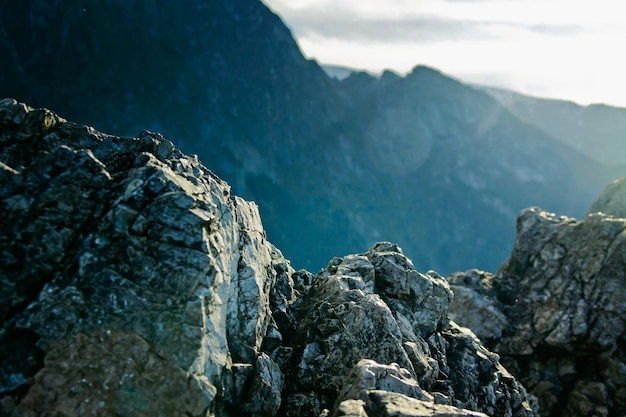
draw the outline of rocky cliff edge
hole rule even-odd
[[[487,350],[472,332],[447,319],[452,296],[448,283],[435,272],[419,273],[397,245],[379,242],[366,253],[335,258],[318,275],[295,270],[266,238],[256,205],[231,195],[229,186],[191,156],[184,155],[157,133],[143,132],[134,138],[117,138],[68,122],[46,109],[35,109],[9,99],[0,101],[0,199],[3,213],[0,219],[0,415],[12,416],[160,415],[169,416],[536,416],[536,401],[503,367],[497,355]]]
[[[613,181],[598,198],[587,215],[581,221],[547,212],[537,207],[522,210],[517,222],[518,234],[512,254],[495,275],[475,269],[447,277],[455,294],[450,316],[463,325],[470,326],[487,345],[502,357],[502,361],[538,399],[542,416],[587,417],[626,416],[626,256],[625,179]]]

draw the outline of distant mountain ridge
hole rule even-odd
[[[587,106],[582,106],[570,101],[554,99],[538,98],[499,88],[478,86],[478,88],[488,93],[519,118],[524,121],[533,124],[552,136],[599,161],[611,165],[626,164],[626,108],[615,107],[602,104],[594,104]]]
[[[60,115],[114,134],[133,135],[146,128],[173,138],[184,152],[193,153],[229,182],[237,193],[258,202],[270,240],[279,246],[298,268],[318,269],[337,253],[360,253],[379,240],[397,241],[420,269],[435,269],[445,274],[472,266],[493,271],[508,256],[515,233],[512,225],[519,210],[533,204],[571,216],[581,216],[607,181],[626,174],[626,169],[608,167],[559,142],[541,130],[521,120],[491,96],[427,67],[418,67],[404,78],[388,71],[379,77],[357,72],[342,80],[329,77],[316,62],[305,60],[286,25],[258,0],[191,1],[164,4],[85,0],[80,7],[69,1],[0,2],[4,12],[0,17],[0,54],[7,59],[0,77],[0,94],[37,106],[54,108]]]

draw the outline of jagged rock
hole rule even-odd
[[[316,416],[332,406],[336,397],[342,400],[334,406],[334,414],[356,413],[362,407],[367,410],[370,404],[367,391],[395,386],[391,391],[429,402],[431,408],[446,402],[457,410],[467,408],[493,415],[533,416],[533,400],[499,363],[499,358],[485,349],[471,332],[447,321],[447,312],[451,301],[451,293],[444,279],[433,272],[422,274],[416,271],[411,262],[395,244],[378,242],[367,253],[333,259],[326,268],[316,275],[296,310],[301,338],[296,344],[298,366],[289,376],[285,401],[288,406],[285,415]],[[358,362],[365,358],[374,362]],[[384,372],[389,379],[378,376]]]
[[[371,392],[369,397],[373,404],[368,415],[370,417],[466,417],[485,417],[485,414],[444,405],[440,405],[415,399],[404,395],[386,391],[380,391],[376,390]]]
[[[191,156],[184,155],[160,135],[144,131],[135,138],[119,138],[68,122],[47,110],[35,109],[8,99],[0,101],[0,200],[4,206],[0,226],[0,414],[13,417],[110,415],[237,416],[311,416],[367,413],[370,417],[391,415],[535,417],[533,400],[499,363],[499,357],[488,351],[470,331],[447,319],[452,295],[446,280],[434,272],[419,273],[397,245],[379,242],[366,253],[335,258],[315,276],[304,270],[295,272],[277,248],[267,241],[256,206],[230,194],[229,186]],[[584,398],[601,398],[602,388],[587,384],[575,391]]]
[[[423,393],[416,380],[412,379],[408,370],[400,368],[397,364],[381,365],[371,360],[361,360],[355,366],[347,378],[343,389],[339,396],[333,417],[342,416],[358,415],[371,417],[392,415],[397,416],[472,416],[477,417],[486,415],[445,405],[435,404],[433,396]]]
[[[605,214],[617,217],[626,218],[626,177],[617,179],[610,183],[599,197],[595,200],[590,209],[589,213],[601,212]]]
[[[172,361],[162,356],[155,347],[136,334],[108,330],[77,333],[55,343],[45,356],[43,368],[35,374],[32,387],[20,403],[21,416],[28,417],[50,415],[69,416],[114,414],[121,415],[169,415],[174,416],[203,415],[210,407],[213,400],[213,394],[209,386],[199,378],[189,378],[187,373]]]
[[[238,404],[256,400],[259,395],[273,397],[264,410],[269,415],[279,406],[280,370],[269,358],[260,354],[263,341],[271,326],[270,300],[276,278],[275,267],[288,276],[293,272],[278,250],[266,241],[256,206],[230,194],[230,188],[192,157],[185,156],[161,136],[145,132],[132,139],[113,137],[67,122],[47,110],[35,110],[11,100],[0,102],[0,158],[2,162],[0,199],[3,203],[0,240],[1,351],[0,392],[4,406],[35,415],[30,403],[68,415],[132,412],[137,415],[150,415],[157,410],[170,415],[203,415],[219,411],[224,387],[233,361],[254,365],[250,383],[256,387],[233,401]],[[66,400],[63,393],[78,391],[74,400]],[[163,394],[156,386],[164,380]],[[86,350],[90,340],[98,346]],[[111,375],[99,371],[110,368]],[[103,354],[108,349],[116,354]]]
[[[371,405],[368,396],[370,391],[375,390],[380,390],[403,394],[410,397],[434,402],[434,398],[422,391],[417,381],[411,377],[411,372],[406,369],[400,367],[396,364],[384,365],[379,364],[372,360],[366,359],[361,359],[354,367],[344,380],[344,385],[340,393],[337,401],[342,402],[348,400],[363,400],[364,404]]]
[[[464,273],[455,273],[447,278],[454,296],[450,311],[450,318],[455,321],[469,328],[483,340],[487,340],[499,338],[508,325],[508,321],[502,312],[494,296],[493,285],[493,274],[484,271],[474,270],[469,270]]]
[[[463,325],[475,323],[474,315],[480,315],[488,305],[489,315],[481,315],[485,320],[506,318],[507,327],[498,327],[501,334],[495,334],[486,326],[477,326],[477,331],[494,351],[503,356],[503,362],[539,399],[542,416],[561,415],[571,417],[598,415],[625,415],[626,409],[623,398],[626,391],[626,353],[624,346],[626,307],[626,220],[591,210],[590,214],[580,221],[546,212],[538,208],[523,210],[518,219],[518,235],[513,252],[494,277],[486,273],[477,281],[475,272],[453,275],[448,280],[456,284],[471,283],[465,290],[474,294],[467,303],[453,305],[451,314]],[[596,207],[604,206],[607,201],[619,201],[620,195],[606,192]]]

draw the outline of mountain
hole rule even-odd
[[[355,113],[349,115],[349,124],[363,127],[361,142],[366,150],[362,164],[375,171],[379,186],[395,198],[378,199],[376,209],[370,210],[368,224],[382,224],[384,216],[400,204],[410,210],[393,210],[393,219],[400,224],[416,226],[403,229],[399,226],[386,231],[395,240],[414,251],[414,257],[420,265],[436,265],[439,270],[448,270],[450,264],[460,267],[466,260],[494,270],[510,249],[511,229],[517,214],[528,202],[573,215],[583,215],[597,192],[598,184],[608,180],[604,167],[560,143],[533,126],[522,122],[489,96],[427,67],[417,67],[404,78],[388,72],[377,78],[359,73],[342,81],[342,87],[355,103]]]
[[[332,78],[334,78],[338,80],[342,80],[346,78],[356,72],[363,72],[358,70],[351,68],[343,66],[323,64],[321,66],[324,71]]]
[[[304,59],[286,25],[258,0],[227,0],[172,2],[138,2],[82,0],[14,2],[3,0],[0,18],[0,53],[7,69],[0,74],[0,95],[55,109],[63,116],[115,134],[131,136],[147,128],[175,139],[182,151],[193,153],[231,184],[238,194],[258,202],[269,238],[281,247],[297,268],[318,269],[337,253],[360,253],[379,240],[397,241],[421,269],[436,269],[445,274],[471,266],[494,271],[509,252],[515,234],[512,225],[519,210],[532,204],[573,216],[581,216],[606,182],[625,173],[626,167],[608,168],[518,118],[493,98],[432,69],[419,66],[404,78],[388,72],[377,78],[357,72],[342,80],[329,77],[316,62]]]
[[[69,122],[52,112],[7,99],[0,101],[0,199],[3,203],[0,234],[0,415],[15,417],[55,416],[302,417],[365,415],[372,417],[396,416],[537,417],[536,401],[471,331],[447,319],[453,295],[445,279],[435,272],[420,273],[395,243],[379,242],[363,253],[334,257],[318,275],[294,270],[279,250],[267,240],[256,205],[232,194],[229,185],[191,155],[185,155],[159,134],[147,132],[125,139]]]
[[[612,165],[626,164],[626,108],[613,107],[602,104],[595,104],[587,106],[582,106],[570,101],[538,98],[521,94],[504,89],[480,86],[480,89],[490,94],[521,120],[535,125],[553,137],[569,145],[591,157],[601,162]]]

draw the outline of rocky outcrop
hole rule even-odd
[[[498,356],[488,351],[470,331],[447,319],[452,296],[448,283],[435,272],[419,273],[397,245],[379,242],[366,253],[335,258],[315,276],[305,271],[294,271],[278,249],[266,240],[256,205],[231,195],[229,186],[191,156],[184,155],[157,133],[143,132],[134,138],[113,137],[66,121],[48,110],[34,109],[13,100],[0,101],[0,198],[3,210],[0,226],[0,416],[164,415],[171,416],[290,416],[350,415],[387,416],[536,416],[534,398],[503,368]]]
[[[594,211],[580,221],[546,212],[538,208],[523,210],[518,219],[518,236],[510,259],[504,263],[496,275],[478,271],[454,274],[447,279],[457,297],[450,316],[463,325],[469,325],[493,350],[501,355],[503,362],[540,401],[541,416],[617,416],[626,414],[626,354],[625,335],[626,301],[626,219]],[[612,203],[623,197],[616,190],[621,182],[614,182],[593,206],[598,210],[618,213]]]
[[[316,415],[329,405],[327,397],[334,398],[340,393],[337,407],[348,407],[342,402],[355,400],[364,401],[364,407],[368,414],[376,415],[375,391],[387,387],[390,391],[424,401],[483,411],[491,415],[506,415],[505,411],[518,416],[533,415],[524,391],[500,365],[497,357],[484,349],[469,331],[448,322],[447,312],[452,296],[445,280],[433,272],[420,274],[397,246],[389,243],[379,243],[364,254],[336,258],[314,278],[297,309],[299,333],[303,337],[294,344],[300,353],[295,370],[289,377],[291,387],[297,387],[297,392],[286,394],[286,404],[290,410],[287,415]],[[374,363],[358,362],[364,358],[371,359]],[[392,364],[392,368],[381,369],[382,364]]]
[[[589,213],[601,212],[616,217],[626,218],[626,177],[624,177],[613,181],[609,184],[600,196],[595,200],[590,209]]]
[[[256,206],[230,194],[229,186],[191,157],[184,155],[160,135],[144,132],[132,140],[113,137],[67,122],[47,110],[34,110],[10,100],[3,100],[0,109],[3,217],[0,237],[2,306],[0,312],[2,346],[0,384],[5,410],[17,402],[24,415],[86,415],[91,413],[199,415],[217,411],[235,362],[251,364],[250,378],[273,370],[273,362],[260,356],[261,346],[272,320],[269,302],[278,270],[288,264],[277,250],[266,241]]]

